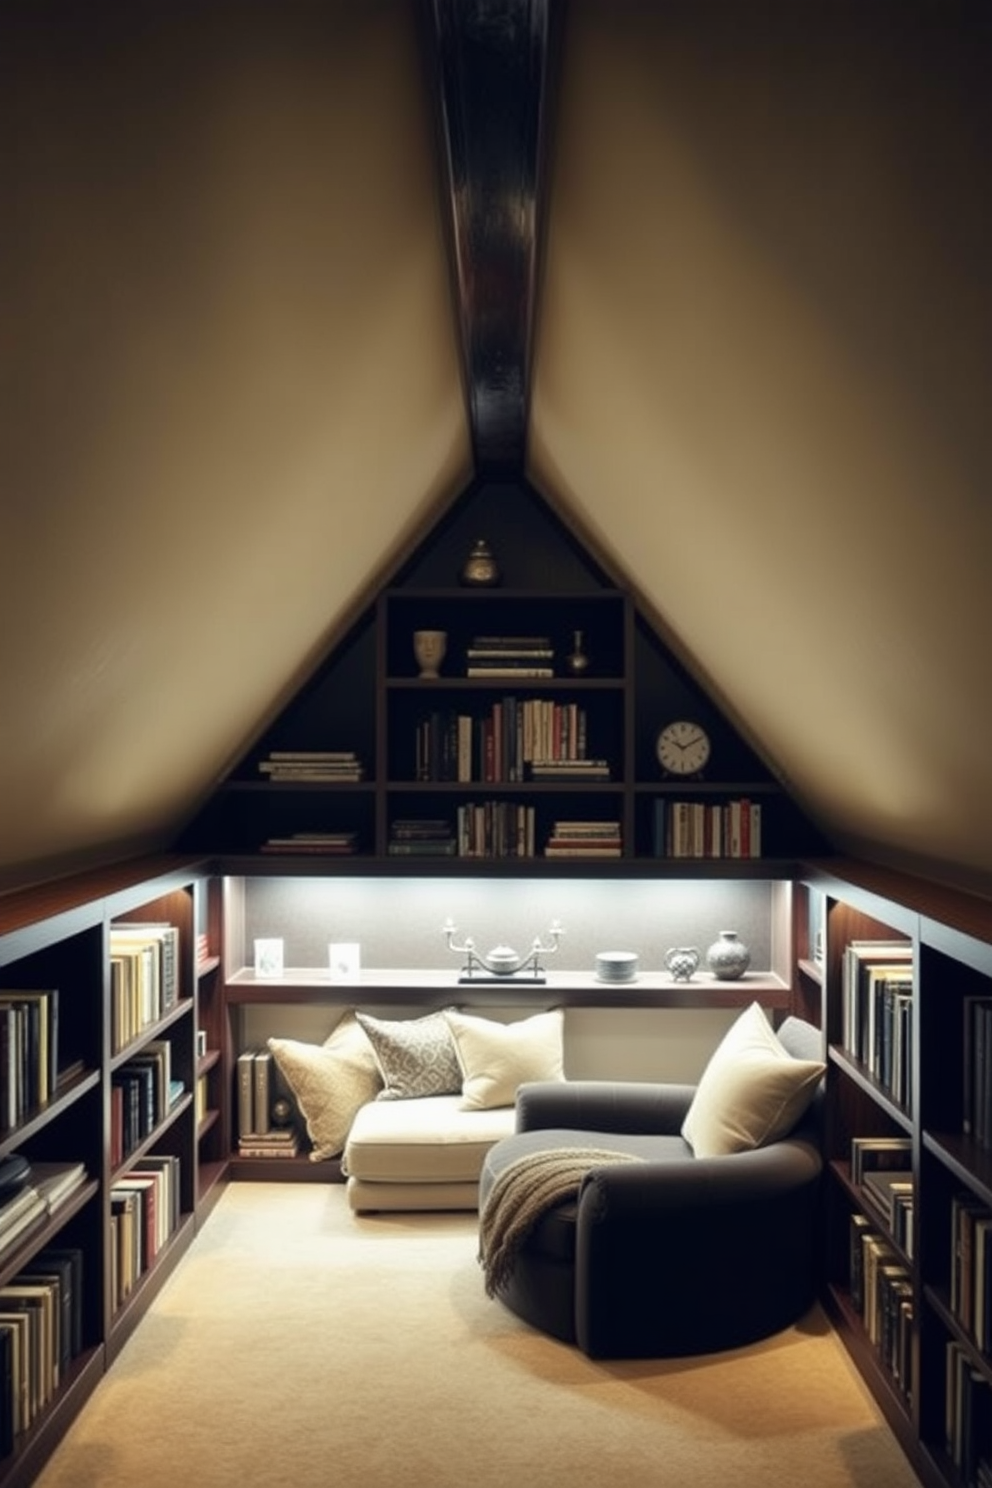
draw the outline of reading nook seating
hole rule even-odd
[[[516,1104],[517,1132],[489,1149],[480,1181],[481,1237],[489,1287],[515,1313],[538,1328],[601,1358],[682,1356],[738,1347],[795,1323],[816,1298],[816,1224],[822,1166],[818,1111],[823,1071],[820,1032],[801,1020],[789,1017],[775,1034],[757,1003],[734,1021],[696,1086],[582,1081],[528,1084],[519,1091]],[[564,1167],[575,1167],[575,1153],[618,1153],[619,1161],[594,1157],[569,1197],[515,1227],[513,1205],[528,1202],[527,1181],[533,1154],[540,1154],[545,1185],[549,1154],[560,1153]],[[518,1241],[493,1279],[487,1246]]]
[[[350,1207],[357,1212],[396,1210],[477,1209],[482,1162],[490,1147],[515,1131],[515,1093],[523,1081],[563,1081],[563,1013],[557,1008],[508,1023],[447,1009],[414,1019],[384,1020],[359,1010],[346,1012],[323,1046],[274,1037],[268,1041],[280,1073],[305,1120],[315,1161],[341,1154]]]

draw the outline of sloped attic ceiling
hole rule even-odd
[[[294,691],[379,577],[470,477],[472,457],[427,85],[412,3],[89,4],[11,0],[0,13],[6,233],[0,242],[4,430],[0,447],[0,687],[0,877],[7,882],[168,842],[224,770]],[[992,885],[992,691],[988,683],[992,317],[987,7],[962,3],[729,0],[647,6],[616,0],[570,0],[565,20],[527,439],[527,475],[627,573],[684,658],[837,842],[986,887]]]

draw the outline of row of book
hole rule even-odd
[[[10,1454],[21,1437],[53,1399],[72,1361],[82,1350],[83,1253],[79,1248],[44,1248],[0,1290],[0,1458]]]
[[[609,779],[609,766],[607,761],[587,762],[587,711],[573,702],[507,696],[494,702],[485,714],[475,715],[454,710],[425,712],[416,722],[414,744],[414,778],[420,782],[515,783],[530,778],[557,778],[547,774],[555,768],[560,772],[569,767],[576,772],[594,770],[594,778]]]
[[[172,1107],[184,1092],[184,1083],[171,1074],[171,1042],[165,1038],[149,1041],[113,1073],[111,1079],[111,1166],[117,1167],[147,1138],[166,1117]]]
[[[911,1259],[914,1252],[913,1224],[915,1185],[912,1170],[912,1143],[909,1137],[854,1137],[851,1142],[851,1181],[858,1186],[865,1201],[906,1256]]]
[[[53,1215],[86,1180],[85,1163],[74,1161],[61,1162],[45,1160],[25,1163],[23,1176],[0,1205],[0,1260],[24,1239],[25,1235]]]
[[[364,778],[364,765],[355,751],[308,750],[272,750],[266,758],[258,763],[258,770],[270,780],[304,783],[358,783]]]
[[[851,1216],[849,1268],[851,1302],[884,1366],[909,1406],[912,1402],[915,1386],[913,1371],[913,1290],[909,1268],[889,1238],[874,1227],[864,1213],[854,1212]]]
[[[542,678],[554,676],[555,650],[551,636],[543,635],[502,635],[476,634],[466,649],[466,677],[514,677]]]
[[[133,1042],[144,1028],[160,1019],[178,1003],[180,988],[180,952],[178,927],[164,922],[116,922],[110,929],[111,1018],[112,1051],[116,1054]]]
[[[992,997],[974,995],[964,998],[963,1115],[963,1130],[985,1148],[992,1149]]]
[[[468,802],[458,807],[456,825],[457,856],[461,857],[484,858],[527,858],[535,856],[536,811],[533,806],[500,800],[490,800],[480,803]]]
[[[693,858],[759,858],[762,853],[761,828],[761,805],[744,798],[720,802],[687,801],[656,797],[654,804],[653,833],[653,850],[656,857]]]
[[[115,1180],[110,1190],[111,1216],[111,1267],[110,1290],[112,1309],[118,1310],[130,1295],[139,1279],[153,1264],[158,1254],[179,1225],[181,1200],[180,1185],[180,1158],[171,1154],[153,1154],[138,1159],[130,1170]]]
[[[948,1340],[946,1346],[945,1432],[947,1452],[958,1471],[959,1479],[964,1488],[992,1488],[992,1390],[986,1377],[975,1368],[966,1350],[956,1340]]]
[[[0,990],[0,1131],[10,1130],[21,1123],[33,1109],[47,1105],[54,1094],[59,1080],[59,1060],[58,989]]]
[[[963,1192],[953,1196],[951,1204],[951,1260],[950,1293],[951,1310],[975,1340],[979,1348],[992,1359],[992,1210],[973,1195]]]
[[[912,1076],[912,1004],[913,982],[912,948],[908,942],[895,940],[852,940],[844,949],[842,968],[843,1048],[861,1063],[901,1106],[911,1112],[913,1103]]]
[[[299,1151],[298,1134],[294,1125],[278,1125],[273,1121],[272,1112],[276,1091],[273,1055],[268,1048],[247,1048],[239,1054],[237,1063],[238,1115],[238,1149],[241,1156],[256,1158],[289,1158],[297,1156]]]

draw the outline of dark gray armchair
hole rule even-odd
[[[696,1087],[683,1085],[575,1081],[522,1086],[517,1099],[517,1133],[491,1149],[481,1177],[480,1206],[499,1173],[518,1156],[548,1147],[593,1147],[634,1153],[645,1161],[593,1167],[583,1179],[577,1198],[547,1211],[524,1241],[511,1275],[497,1293],[509,1308],[536,1327],[601,1358],[685,1356],[742,1346],[794,1323],[813,1304],[818,1288],[821,1164],[819,1096],[790,1134],[758,1149],[711,1158],[696,1158],[679,1132]],[[778,1036],[792,1057],[818,1058],[819,1032],[797,1019],[787,1019]]]

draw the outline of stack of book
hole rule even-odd
[[[587,783],[597,781],[609,781],[611,777],[611,768],[608,760],[604,758],[580,758],[564,757],[532,760],[529,764],[529,777],[535,781],[565,781]]]
[[[301,854],[342,856],[353,855],[357,849],[357,833],[350,831],[303,831],[284,836],[272,836],[261,844],[261,851],[276,854]]]
[[[387,853],[393,856],[454,856],[457,850],[457,842],[449,820],[434,818],[398,818],[391,821]]]
[[[276,1159],[297,1157],[299,1150],[298,1135],[293,1127],[271,1129],[265,1134],[247,1134],[239,1137],[238,1151],[240,1156],[258,1159]]]
[[[0,1207],[0,1257],[12,1248],[17,1241],[41,1219],[52,1215],[86,1180],[86,1167],[81,1161],[45,1161],[33,1160],[25,1168],[23,1179],[7,1193]]]
[[[506,677],[523,677],[538,678],[554,676],[554,648],[550,637],[535,635],[475,635],[466,651],[466,676],[471,677],[493,678]]]
[[[266,759],[259,762],[258,769],[272,781],[285,781],[303,783],[356,783],[363,779],[364,771],[362,763],[354,751],[290,750],[272,750]]]
[[[908,1137],[853,1137],[851,1143],[851,1180],[861,1188],[863,1197],[908,1258],[913,1256],[913,1220],[914,1182],[911,1167],[912,1162],[911,1141]]]
[[[549,857],[620,857],[622,852],[621,823],[617,821],[567,819],[555,821],[545,847],[545,855]]]

